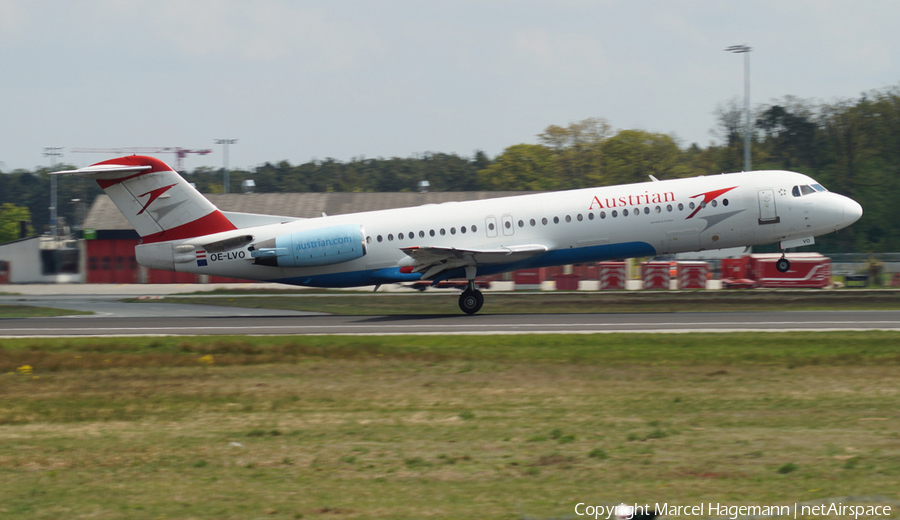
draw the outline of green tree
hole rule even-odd
[[[819,137],[818,127],[814,120],[813,110],[809,103],[787,95],[781,103],[769,106],[757,117],[756,125],[763,133],[763,149],[768,161],[776,161],[782,168],[793,170],[800,168],[815,168],[817,164],[816,144]]]
[[[538,137],[542,144],[553,150],[555,157],[555,173],[562,180],[561,188],[581,188],[602,184],[604,177],[603,149],[602,144],[612,135],[612,128],[604,118],[588,118],[565,127],[550,125]]]
[[[30,224],[31,216],[30,212],[27,207],[23,207],[17,206],[11,203],[3,203],[0,207],[0,243],[10,242],[19,238],[20,225],[19,221],[28,221],[27,231],[29,236],[34,234],[33,230]]]
[[[539,191],[559,189],[562,183],[555,169],[554,152],[545,146],[540,145],[518,144],[505,149],[492,165],[478,172],[479,184],[486,189],[493,190],[510,190]]]
[[[639,130],[624,130],[602,143],[605,167],[605,180],[607,184],[621,184],[647,181],[650,174],[660,179],[683,177],[692,173],[685,164],[682,152],[673,138],[667,134],[652,133]]]

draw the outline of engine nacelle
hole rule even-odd
[[[278,267],[313,267],[341,263],[360,258],[367,253],[364,230],[361,225],[339,225],[298,232],[263,241],[251,246],[251,257],[255,259],[254,264]]]

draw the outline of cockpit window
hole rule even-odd
[[[815,193],[818,191],[827,191],[825,188],[818,184],[812,186],[808,185],[793,186],[792,190],[792,194],[794,197],[798,197]]]

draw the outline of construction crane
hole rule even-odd
[[[187,154],[194,154],[205,155],[213,152],[211,149],[191,150],[179,147],[132,147],[130,148],[77,148],[72,150],[72,152],[81,153],[99,153],[122,154],[136,153],[141,154],[150,154],[171,153],[175,154],[177,158],[176,165],[176,171],[183,172],[183,160]]]

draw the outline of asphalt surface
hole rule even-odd
[[[196,312],[201,306],[158,304],[167,308],[139,316],[94,316],[38,318],[16,318],[0,320],[0,337],[141,336],[166,335],[223,335],[390,334],[501,334],[649,332],[814,331],[861,330],[900,330],[900,311],[824,311],[633,314],[555,314],[501,315],[481,314],[473,316],[456,315],[351,316],[305,315],[283,311],[261,310],[253,315],[241,314],[246,309],[218,308],[220,315],[212,316]],[[188,310],[195,313],[187,317]]]
[[[10,318],[0,320],[0,337],[140,336],[161,335],[292,335],[315,334],[498,334],[652,332],[821,331],[854,330],[900,330],[900,311],[804,311],[716,312],[601,314],[550,314],[494,315],[487,310],[475,316],[456,314],[437,315],[433,314],[386,316],[336,316],[307,312],[157,302],[152,299],[160,294],[188,293],[196,290],[196,286],[67,286],[18,286],[19,294],[0,294],[0,304],[32,305],[95,312],[93,315],[40,318]],[[122,298],[152,298],[139,303],[122,303]],[[89,288],[94,294],[83,294]]]

